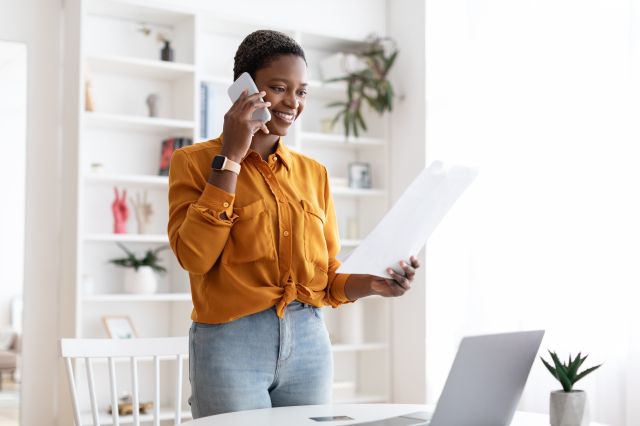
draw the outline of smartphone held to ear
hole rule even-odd
[[[228,89],[228,93],[231,100],[234,104],[246,88],[248,91],[248,96],[259,92],[258,88],[249,73],[243,72],[238,78]],[[266,122],[272,120],[269,110],[265,107],[257,109],[253,114],[251,119]],[[264,101],[261,97],[259,101]]]

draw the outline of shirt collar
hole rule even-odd
[[[282,162],[287,169],[290,170],[291,164],[291,153],[289,149],[284,142],[282,137],[280,137],[275,153]]]
[[[282,162],[287,169],[290,170],[291,164],[291,153],[289,149],[284,142],[281,136],[278,141],[276,149],[274,153],[275,153]],[[220,134],[219,139],[220,143],[223,143],[223,134]],[[254,150],[249,149],[243,160]]]

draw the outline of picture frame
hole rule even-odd
[[[371,188],[371,164],[364,162],[352,162],[348,164],[348,171],[349,187],[354,188],[359,188],[366,189]]]
[[[129,316],[103,316],[102,319],[105,327],[110,338],[115,339],[130,339],[139,337]]]

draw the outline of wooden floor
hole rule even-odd
[[[19,385],[11,380],[11,379],[7,377],[3,379],[2,386],[2,391],[0,391],[0,426],[19,426]]]

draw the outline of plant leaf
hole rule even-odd
[[[572,384],[568,377],[567,373],[567,369],[565,365],[561,363],[556,353],[549,351],[550,354],[554,362],[557,374],[557,377],[563,387],[565,392],[570,392],[572,388]]]
[[[541,360],[545,366],[555,379],[558,380],[558,378],[557,374],[555,370],[544,358],[540,357]]]
[[[595,366],[583,371],[575,378],[574,383],[580,380],[590,373],[594,371],[599,368],[602,364]]]
[[[129,250],[122,244],[118,242],[115,243],[130,257],[135,257],[134,253]]]
[[[349,109],[346,109],[343,117],[343,121],[345,132],[345,136],[347,137],[349,136],[350,118],[350,113]]]
[[[365,132],[367,129],[367,127],[365,122],[363,118],[360,110],[358,109],[356,113],[356,118],[358,122]]]
[[[326,107],[330,108],[339,106],[343,106],[343,108],[346,104],[345,102],[341,101],[335,101],[337,102],[332,102],[326,105]]]
[[[581,353],[579,353],[573,361],[572,363],[571,356],[570,354],[569,358],[568,376],[572,383],[575,382],[575,378],[577,373],[577,371],[581,363]]]
[[[332,128],[335,127],[335,126],[337,122],[340,118],[345,112],[346,110],[343,109],[343,110],[338,113],[332,120],[331,125]]]
[[[393,65],[396,59],[399,52],[398,49],[391,54],[389,58],[385,59],[385,76],[390,69]]]

